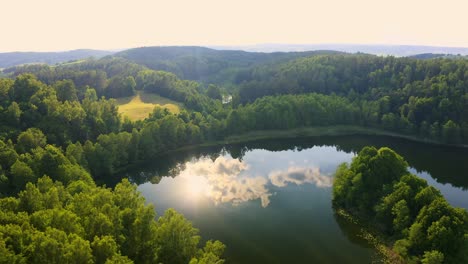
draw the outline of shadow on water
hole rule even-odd
[[[339,226],[342,233],[349,241],[353,243],[361,246],[367,248],[371,248],[373,247],[367,240],[362,237],[361,231],[362,227],[357,224],[352,222],[336,212],[335,208],[333,208],[334,214],[334,218],[336,222]]]

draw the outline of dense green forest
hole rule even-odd
[[[468,143],[468,60],[460,58],[419,60],[414,58],[381,57],[363,54],[349,54],[295,53],[287,56],[283,54],[269,55],[272,59],[255,59],[258,54],[236,58],[233,53],[193,48],[141,48],[120,53],[113,57],[53,67],[44,65],[32,65],[16,67],[4,70],[14,76],[24,73],[34,73],[40,81],[52,86],[60,80],[69,79],[75,83],[78,99],[83,98],[88,86],[94,88],[98,97],[115,98],[132,95],[139,89],[158,94],[183,103],[190,109],[200,113],[206,118],[211,115],[220,121],[234,112],[232,121],[236,121],[237,115],[241,120],[250,119],[249,110],[270,105],[271,116],[288,118],[286,123],[279,119],[273,121],[279,124],[262,124],[255,126],[244,124],[238,128],[240,132],[253,129],[296,127],[311,125],[355,124],[387,130],[431,140],[453,144]],[[224,76],[225,84],[211,84],[184,80],[179,70],[151,66],[158,70],[170,70],[174,74],[150,69],[137,63],[144,63],[144,58],[155,58],[154,63],[165,61],[178,65],[189,65],[178,61],[187,56],[206,62],[213,69],[225,68],[229,76]],[[346,104],[347,117],[340,114],[329,120],[331,113],[324,117],[330,100],[338,104]],[[306,99],[311,93],[322,95],[318,103],[309,106],[310,113],[299,113],[310,100]],[[222,107],[219,101],[221,94],[233,94],[232,104]],[[134,62],[122,59],[119,54],[131,58]],[[314,115],[311,120],[306,120],[310,114]],[[188,69],[199,69],[197,65]],[[223,61],[225,66],[218,66]],[[264,96],[273,96],[268,99]]]
[[[244,79],[243,74],[247,73],[253,66],[278,63],[301,57],[309,56],[319,54],[337,54],[341,52],[333,51],[282,52],[267,53],[238,51],[216,50],[208,48],[193,46],[195,47],[148,47],[125,50],[114,55],[117,57],[124,58],[130,61],[146,66],[151,69],[171,72],[183,79],[195,80],[204,83],[211,83],[219,85],[228,85],[232,83],[239,83]]]
[[[467,93],[468,81],[468,60],[463,59],[455,60],[445,59],[421,60],[406,58],[380,57],[368,55],[336,55],[332,56],[317,56],[299,59],[272,67],[259,67],[254,70],[249,78],[240,85],[237,101],[241,103],[252,102],[256,99],[267,95],[319,93],[329,95],[336,95],[347,99],[361,111],[361,120],[369,125],[404,133],[417,134],[422,137],[428,137],[437,138],[443,141],[455,143],[466,142],[468,125],[468,97]]]
[[[62,263],[74,260],[78,263],[126,263],[132,261],[139,263],[161,262],[166,263],[221,263],[224,245],[219,242],[208,242],[200,249],[198,232],[183,216],[172,210],[155,220],[154,210],[146,205],[131,183],[125,180],[111,189],[98,185],[108,179],[120,180],[120,172],[136,163],[157,159],[168,152],[185,146],[217,141],[252,131],[283,130],[305,127],[349,125],[390,131],[422,140],[452,144],[468,144],[468,61],[460,58],[424,60],[329,52],[254,54],[243,52],[224,52],[193,48],[145,48],[126,51],[115,56],[56,65],[25,65],[5,69],[6,78],[0,79],[0,195],[0,250],[7,263],[46,263]],[[382,219],[381,231],[396,239],[395,250],[407,259],[432,257],[450,260],[457,248],[444,248],[431,242],[440,236],[424,237],[418,233],[430,229],[434,221],[444,226],[450,220],[418,216],[436,200],[435,210],[446,212],[457,222],[447,228],[455,235],[461,235],[460,246],[466,231],[466,211],[451,208],[436,191],[407,172],[405,162],[391,151],[366,149],[349,167],[340,167],[336,186],[335,199],[337,204],[366,216],[369,220]],[[138,90],[158,94],[182,103],[186,108],[176,115],[158,106],[144,121],[131,121],[120,116],[115,98],[135,95]],[[395,204],[408,215],[398,215],[397,224],[384,222],[398,213],[393,213]],[[412,199],[425,189],[425,195],[420,204],[412,204]],[[384,158],[368,168],[367,159],[380,155]],[[222,104],[221,97],[227,94],[233,95],[233,101]],[[365,185],[347,189],[360,181]]]
[[[113,166],[120,168],[123,158],[128,165],[132,160],[128,151],[133,135],[121,131],[126,125],[118,114],[115,102],[97,98],[95,89],[87,87],[82,97],[78,96],[76,88],[72,80],[57,81],[51,86],[38,81],[34,75],[24,74],[14,80],[2,79],[0,83],[2,97],[1,106],[0,177],[0,243],[0,263],[196,263],[221,263],[224,246],[220,241],[209,241],[201,248],[199,244],[201,240],[197,229],[181,215],[171,209],[156,219],[154,208],[148,205],[136,190],[136,186],[125,180],[111,189],[97,186],[94,180],[111,175]],[[115,145],[111,147],[112,142],[118,144],[129,139],[120,155]],[[166,126],[170,127],[171,121],[167,120]],[[141,134],[151,132],[151,127]]]
[[[144,204],[144,200],[136,190],[136,186],[126,181],[118,184],[113,190],[96,186],[89,176],[78,180],[73,178],[65,185],[46,176],[39,179],[36,184],[28,183],[25,189],[19,193],[18,198],[11,197],[0,199],[0,263],[200,263],[222,263],[220,257],[224,250],[224,245],[218,241],[208,241],[202,249],[198,247],[200,240],[197,229],[181,215],[172,209],[167,210],[164,215],[155,220],[155,212],[153,206]]]
[[[333,190],[333,202],[335,207],[342,208],[366,222],[383,236],[391,241],[393,249],[398,255],[393,257],[393,262],[421,263],[466,263],[468,259],[468,212],[464,209],[451,207],[438,190],[428,185],[426,181],[408,172],[408,165],[404,159],[389,148],[377,149],[373,147],[364,147],[353,160],[351,164],[342,164],[337,170]]]

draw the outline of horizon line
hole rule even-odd
[[[315,46],[338,45],[347,46],[388,47],[414,47],[437,48],[460,49],[468,49],[468,46],[454,46],[438,45],[416,44],[391,44],[373,43],[375,44],[367,43],[332,43],[325,42],[321,43],[293,43],[271,42],[262,42],[264,43],[246,44],[242,44],[238,45],[228,44],[215,45],[210,44],[206,45],[188,44],[178,44],[168,45],[164,44],[158,45],[146,45],[123,48],[112,48],[108,49],[92,48],[86,48],[88,47],[80,48],[65,49],[49,50],[22,50],[4,51],[0,51],[0,54],[11,53],[59,53],[75,51],[86,50],[99,51],[114,52],[118,52],[126,50],[142,48],[153,47],[194,47],[217,48],[239,48],[240,51],[243,48],[250,48],[258,46],[266,46],[270,45],[285,46]],[[255,52],[254,50],[249,52]]]

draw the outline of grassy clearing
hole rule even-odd
[[[162,107],[167,109],[171,112],[176,114],[179,113],[182,108],[182,104],[160,96],[155,94],[151,94],[143,92],[138,92],[136,96],[132,97],[118,98],[116,100],[119,106],[119,113],[130,118],[132,120],[141,120],[147,117],[153,110],[157,106]]]
[[[77,59],[79,60],[74,60],[58,63],[54,65],[49,66],[53,68],[55,67],[62,66],[66,66],[70,65],[77,64],[81,63],[87,60],[88,59]]]

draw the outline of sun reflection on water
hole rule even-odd
[[[197,200],[204,196],[208,196],[210,186],[206,178],[202,176],[196,175],[189,175],[185,174],[180,176],[180,177],[184,179],[183,190],[184,188],[184,193],[187,197],[188,199],[193,200]]]

